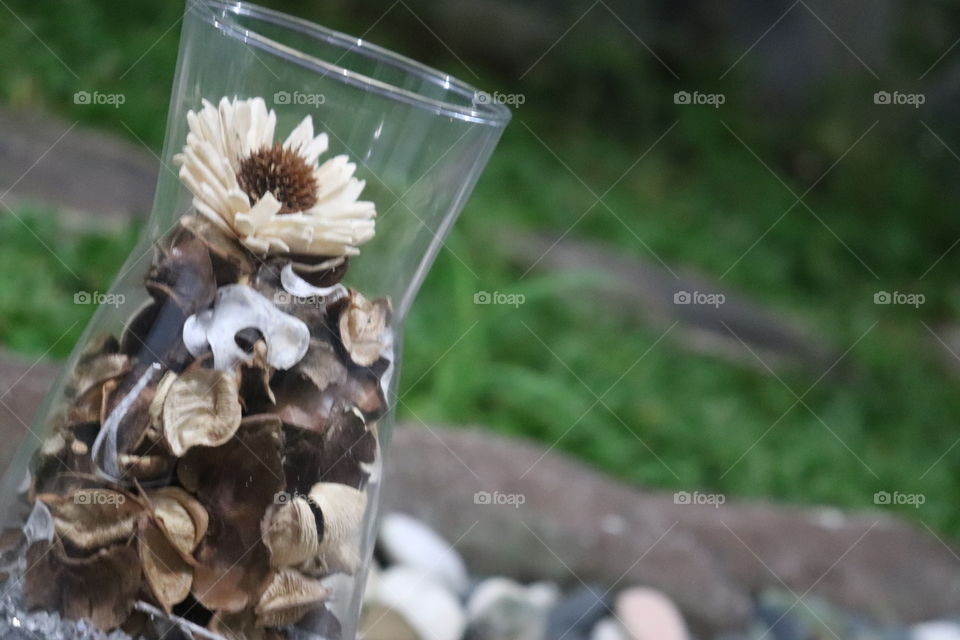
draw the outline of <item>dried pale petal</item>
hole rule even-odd
[[[165,440],[175,456],[181,457],[193,446],[220,446],[232,438],[240,424],[242,411],[238,396],[237,381],[226,372],[196,368],[184,373],[171,383],[164,400],[162,414]]]
[[[277,572],[262,597],[256,608],[257,622],[260,627],[278,627],[296,623],[311,610],[317,607],[330,597],[331,591],[319,581],[309,578],[296,570],[286,569]]]
[[[249,286],[237,284],[222,287],[218,290],[216,303],[213,308],[188,317],[183,327],[183,340],[191,354],[198,357],[210,348],[214,357],[214,367],[219,370],[231,370],[241,363],[251,363],[252,355],[245,352],[236,342],[236,335],[243,330],[253,328],[260,332],[267,344],[267,362],[273,367],[280,370],[289,369],[302,359],[309,346],[310,333],[307,324],[293,316],[282,312],[269,300]]]
[[[275,505],[268,510],[263,522],[263,539],[271,554],[271,564],[276,567],[289,567],[299,565],[313,558],[318,554],[320,533],[318,530],[317,519],[308,501],[301,497],[296,497],[289,501]]]
[[[206,533],[209,523],[209,517],[205,508],[187,492],[177,487],[165,487],[147,493],[147,497],[152,507],[154,517],[157,523],[175,549],[188,561]]]
[[[371,302],[359,293],[352,290],[350,301],[346,309],[342,312],[339,320],[340,336],[344,346],[355,363],[361,366],[370,366],[378,360],[385,349],[384,335],[390,318],[390,304],[385,298]]]
[[[101,548],[130,539],[136,531],[143,512],[142,505],[129,494],[108,489],[77,489],[67,496],[41,495],[40,499],[48,506],[53,516],[56,531],[59,536],[76,548],[88,551]]]
[[[189,597],[193,581],[193,568],[173,545],[165,532],[158,525],[150,524],[139,533],[138,548],[144,576],[151,592],[159,605],[169,614],[174,606]]]
[[[322,482],[315,485],[310,492],[310,497],[323,513],[324,531],[319,554],[305,569],[310,573],[318,572],[322,574],[341,572],[352,575],[358,570],[361,564],[360,546],[363,535],[363,519],[367,504],[367,496],[365,492],[337,483]]]

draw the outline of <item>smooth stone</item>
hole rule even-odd
[[[466,628],[466,616],[459,601],[446,585],[431,575],[409,567],[397,566],[386,570],[382,573],[376,589],[371,596],[373,602],[393,609],[401,615],[416,632],[420,640],[460,640]]]
[[[382,520],[379,537],[381,548],[386,557],[395,564],[407,566],[432,575],[444,583],[452,590],[461,596],[467,592],[470,582],[465,562],[446,540],[421,521],[402,513],[395,512],[386,515]]]
[[[378,605],[371,605],[364,608],[361,618],[358,640],[418,640],[418,635],[403,616],[392,608]]]
[[[629,638],[633,640],[689,640],[689,634],[682,615],[672,600],[658,590],[645,587],[634,587],[621,592],[616,600],[615,611],[626,630]]]
[[[484,580],[476,587],[470,597],[467,605],[468,627],[466,640],[540,640],[544,636],[548,612],[556,598],[557,589],[554,585],[538,584],[526,587],[506,578],[495,577]]]
[[[599,620],[611,614],[610,600],[606,593],[608,589],[597,585],[582,586],[558,602],[550,612],[548,617],[546,638],[558,638],[562,637],[566,640],[584,640],[588,639],[593,628]]]
[[[591,631],[590,640],[631,640],[626,630],[620,622],[613,617],[601,619]]]
[[[778,590],[766,590],[759,595],[756,605],[756,615],[758,619],[765,627],[765,637],[771,640],[808,640],[812,636],[812,632],[797,610],[801,605],[792,606],[797,598],[792,598],[789,593]]]
[[[955,623],[947,621],[933,621],[915,625],[910,628],[910,640],[960,640],[960,627]]]

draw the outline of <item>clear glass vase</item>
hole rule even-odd
[[[451,77],[359,40],[244,2],[188,0],[154,207],[146,232],[70,358],[0,492],[4,519],[0,624],[45,637],[95,637],[102,630],[138,637],[354,638],[372,546],[384,449],[390,434],[404,318],[428,270],[510,118],[508,111]]]

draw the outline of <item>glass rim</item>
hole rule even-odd
[[[485,94],[468,83],[402,55],[359,38],[336,31],[307,20],[241,0],[188,0],[188,11],[199,12],[200,18],[228,36],[240,40],[249,45],[307,68],[313,69],[332,79],[446,116],[477,124],[505,127],[513,116],[506,106],[491,100],[478,103],[476,96]],[[231,16],[247,17],[316,38],[341,49],[346,53],[356,53],[381,62],[460,95],[470,103],[464,104],[434,98],[375,79],[329,61],[321,59],[262,35],[255,30],[232,19]]]

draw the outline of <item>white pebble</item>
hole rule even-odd
[[[682,616],[674,603],[664,594],[654,589],[649,588],[635,587],[624,591],[618,596],[615,606],[616,615],[624,625],[631,640],[689,640],[689,635]]]
[[[393,563],[414,568],[431,575],[444,583],[458,595],[463,595],[469,589],[469,576],[463,560],[442,537],[422,522],[410,516],[399,513],[390,513],[383,518],[380,533],[380,543],[385,554]]]
[[[394,610],[404,617],[422,640],[460,640],[466,628],[466,617],[458,600],[443,583],[438,581],[430,575],[409,567],[397,566],[386,570],[381,575],[375,592],[371,596],[376,602]]]
[[[622,625],[615,618],[605,618],[596,623],[591,632],[590,640],[630,640]]]
[[[916,625],[911,628],[910,640],[960,640],[960,627],[954,623],[943,621],[935,621]]]

